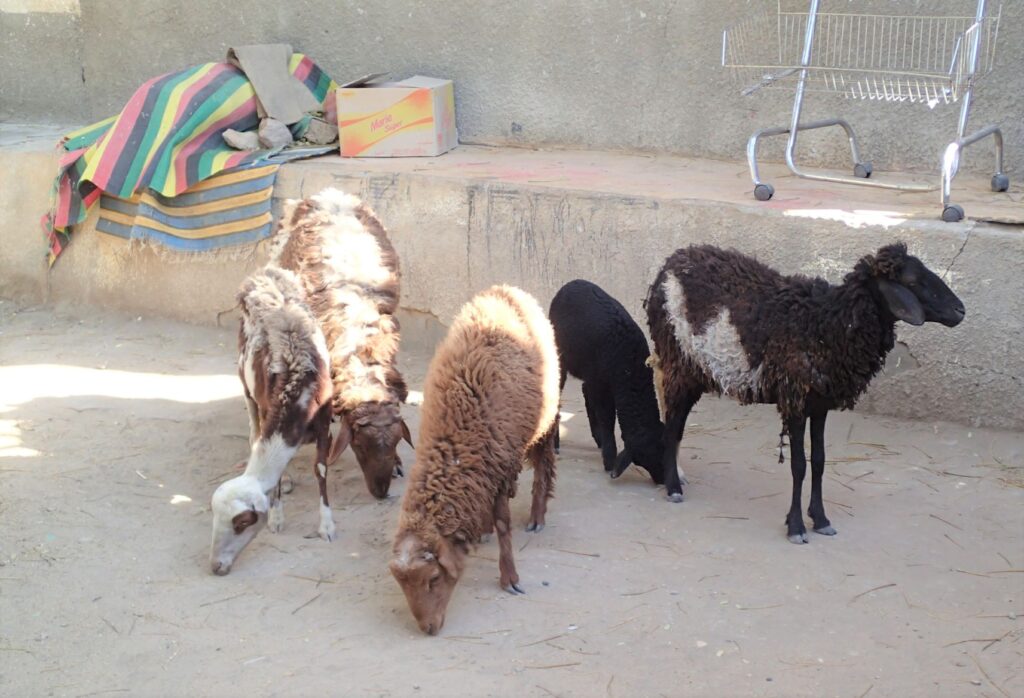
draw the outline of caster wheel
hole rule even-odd
[[[961,206],[954,204],[950,204],[945,207],[942,213],[942,220],[946,222],[960,222],[964,217],[964,211]]]
[[[754,197],[759,201],[767,201],[771,199],[774,194],[774,188],[769,184],[760,183],[756,185],[754,189]]]
[[[991,180],[991,189],[995,192],[1004,192],[1008,190],[1009,186],[1009,179],[1007,175],[1000,173],[993,176]]]
[[[855,164],[854,172],[855,176],[861,178],[870,178],[872,174],[873,170],[872,164],[869,162],[864,162]]]

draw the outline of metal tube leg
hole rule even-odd
[[[958,205],[950,203],[950,199],[952,182],[958,172],[960,160],[960,155],[963,149],[989,136],[993,137],[995,148],[995,172],[992,178],[991,185],[993,191],[1002,192],[1008,189],[1009,181],[1003,170],[1003,154],[1004,148],[1002,132],[998,126],[992,125],[949,144],[944,152],[941,165],[942,219],[948,222],[956,222],[964,218],[964,210]]]

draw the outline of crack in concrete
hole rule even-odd
[[[948,276],[955,262],[963,252],[967,245],[974,231],[973,225],[968,231],[963,243],[958,251],[950,262],[945,271],[943,276],[948,280],[949,276]]]

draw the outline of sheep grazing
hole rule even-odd
[[[665,406],[664,469],[669,499],[682,502],[681,484],[675,479],[677,451],[687,416],[704,392],[724,394],[744,404],[759,403],[776,404],[790,442],[793,483],[792,502],[786,519],[788,539],[795,544],[808,542],[800,507],[805,468],[804,437],[806,422],[810,418],[812,483],[809,513],[816,533],[835,535],[822,503],[822,478],[825,464],[824,427],[828,410],[852,408],[894,345],[896,320],[916,325],[934,321],[953,328],[964,319],[964,304],[941,280],[899,242],[862,257],[840,285],[798,275],[785,276],[742,253],[695,245],[670,255],[650,288],[645,304],[655,351],[656,372],[660,372]]]
[[[399,302],[400,278],[397,256],[380,221],[360,199],[335,189],[327,189],[309,199],[287,202],[271,250],[271,258],[280,265],[297,273],[305,290],[308,302],[321,327],[328,346],[334,391],[334,411],[340,418],[340,427],[331,454],[332,462],[351,443],[370,493],[379,498],[387,497],[392,475],[402,475],[401,461],[395,450],[402,437],[411,444],[411,436],[399,410],[407,395],[406,385],[396,365],[400,325],[393,315]]]
[[[551,303],[549,315],[554,330],[561,368],[560,389],[564,388],[567,373],[583,381],[582,389],[591,433],[601,451],[605,471],[617,478],[632,462],[646,470],[656,484],[663,484],[662,441],[663,426],[660,419],[652,372],[648,365],[649,349],[644,333],[621,304],[595,284],[584,280],[575,280],[563,285]],[[616,415],[622,432],[623,451],[617,455],[615,436]]]
[[[552,496],[555,477],[554,437],[558,427],[558,361],[552,328],[537,301],[521,290],[506,286],[496,286],[481,293],[463,307],[432,360],[425,381],[417,456],[403,500],[390,570],[402,588],[420,629],[431,635],[441,630],[450,596],[461,575],[469,547],[494,526],[500,545],[500,585],[511,593],[522,593],[512,554],[509,499],[515,496],[518,474],[526,457],[534,467],[533,494],[529,532],[543,529],[548,498]]]
[[[270,265],[252,275],[243,283],[238,298],[242,315],[239,337],[239,370],[249,415],[251,452],[244,473],[219,485],[212,497],[213,529],[210,558],[211,570],[218,575],[227,575],[238,555],[265,524],[277,533],[283,524],[279,482],[286,466],[301,444],[311,436],[318,444],[315,471],[320,487],[320,537],[332,541],[335,529],[327,497],[325,473],[330,443],[330,424],[332,416],[329,358],[324,338],[307,304],[297,277],[290,272]]]

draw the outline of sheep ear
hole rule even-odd
[[[925,316],[923,308],[913,293],[903,285],[880,278],[877,283],[880,291],[890,312],[898,319],[916,326],[922,325],[925,321]]]
[[[328,465],[333,465],[344,451],[350,444],[352,436],[352,429],[343,417],[340,422],[339,429],[331,448],[328,458]]]
[[[232,520],[232,524],[234,532],[237,535],[241,534],[245,529],[257,523],[258,519],[258,515],[255,509],[251,509],[235,515]]]
[[[409,429],[407,425],[404,420],[401,420],[402,435],[405,441],[415,450],[415,448],[411,438],[411,434]]]
[[[446,541],[443,541],[439,550],[438,562],[451,578],[458,579],[461,573],[461,564],[457,553],[454,547]]]

